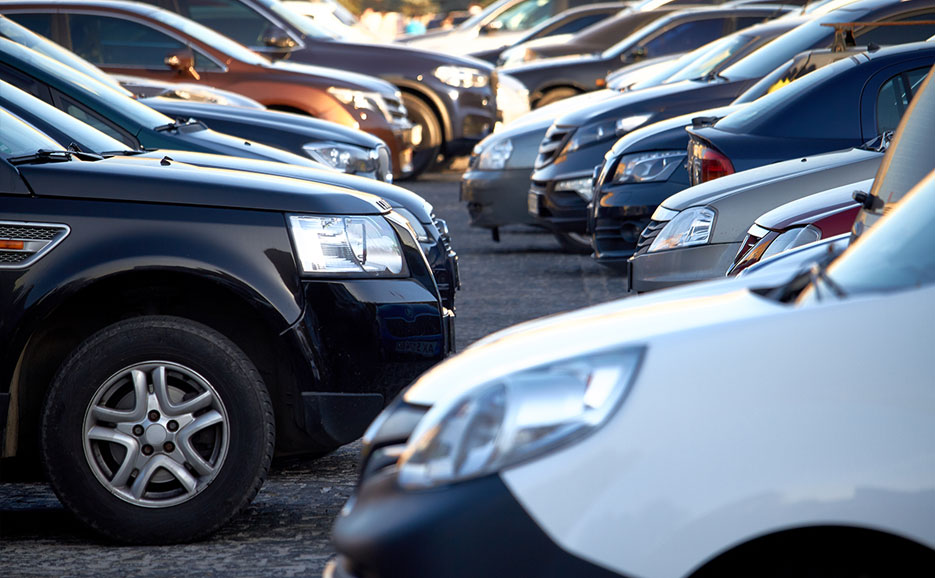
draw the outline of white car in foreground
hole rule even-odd
[[[367,473],[335,525],[334,542],[340,555],[325,573],[329,576],[472,576],[674,577],[689,576],[935,576],[935,207],[935,171],[889,214],[831,265],[768,295],[748,290],[679,298],[633,299],[535,322],[491,337],[426,373],[399,403],[417,407],[431,403],[395,464]],[[377,454],[374,432],[406,427],[402,411],[388,412],[371,428],[369,458]]]

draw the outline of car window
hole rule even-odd
[[[856,33],[857,44],[866,45],[873,43],[881,46],[894,45],[926,40],[935,34],[935,8],[925,12],[902,18],[892,19],[893,22],[928,21],[928,23],[908,26],[881,26],[869,28]]]
[[[47,13],[32,13],[28,14],[13,14],[8,17],[35,33],[50,39],[52,38],[52,28],[53,14]]]
[[[15,116],[0,108],[0,125],[4,128],[0,133],[0,156],[9,157],[35,153],[38,149],[59,150],[63,147],[56,142]]]
[[[571,21],[564,24],[549,32],[550,35],[569,34],[582,30],[608,17],[608,14],[591,14]]]
[[[256,46],[262,44],[262,39],[270,23],[267,19],[242,3],[235,0],[179,0],[178,4],[180,12],[189,18],[221,33],[246,46]]]
[[[915,91],[928,72],[928,67],[922,67],[894,76],[886,81],[881,87],[877,95],[876,112],[877,134],[895,130],[907,108]]]
[[[712,18],[681,23],[663,32],[654,38],[639,45],[645,49],[647,56],[654,57],[688,51],[707,43],[723,35],[726,18]]]
[[[140,23],[108,16],[89,14],[70,14],[68,21],[73,51],[93,63],[104,66],[138,67],[154,70],[166,70],[165,60],[169,55],[190,50],[186,44],[162,32]],[[195,50],[195,68],[199,70],[220,70],[217,64]]]
[[[493,29],[497,29],[505,31],[517,31],[526,30],[538,24],[551,16],[551,8],[549,0],[526,0],[518,4],[507,10],[493,20],[488,26]]]
[[[0,80],[10,84],[42,100],[49,101],[49,92],[47,86],[41,83],[35,79],[11,68],[0,62]]]
[[[69,97],[58,94],[59,107],[70,116],[88,125],[114,139],[123,143],[133,149],[138,149],[140,146],[136,139],[119,130],[100,115],[92,111]]]

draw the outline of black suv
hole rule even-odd
[[[64,505],[89,525],[114,538],[128,542],[169,543],[206,537],[252,500],[265,478],[273,453],[324,452],[357,438],[375,415],[406,383],[448,354],[453,330],[429,267],[410,226],[380,198],[332,186],[251,173],[195,167],[166,158],[108,157],[70,151],[0,108],[0,378],[0,423],[3,457],[41,458],[50,482]]]

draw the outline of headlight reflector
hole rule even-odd
[[[591,176],[587,176],[566,180],[558,181],[555,186],[555,191],[572,191],[576,193],[587,202],[591,201],[593,197],[593,180]]]
[[[433,72],[434,76],[447,85],[459,88],[482,88],[488,85],[489,80],[488,76],[478,69],[468,67],[443,65],[436,68]]]
[[[377,173],[379,162],[379,151],[375,149],[364,149],[350,144],[327,142],[312,142],[303,145],[303,149],[310,158],[340,171],[351,174],[366,173]]]
[[[360,274],[376,276],[401,276],[404,272],[402,252],[397,235],[386,219],[381,216],[358,216],[354,217],[289,215],[290,228],[302,270],[310,274]]]
[[[637,371],[644,349],[631,347],[625,349],[589,354],[519,371],[478,386],[456,399],[433,407],[417,427],[400,461],[398,482],[405,488],[425,488],[486,475],[535,457],[578,440],[597,429],[606,422],[623,400]]]
[[[818,228],[811,225],[793,228],[784,232],[776,237],[765,250],[760,258],[762,260],[777,254],[817,241],[821,239],[821,232]]]
[[[686,151],[653,151],[622,156],[614,173],[613,182],[618,183],[637,183],[661,181],[667,180],[675,171],[686,156]]]
[[[500,170],[504,169],[513,151],[513,145],[510,139],[503,139],[490,146],[485,147],[479,154],[477,168],[480,170]]]
[[[383,98],[379,93],[355,90],[339,87],[330,87],[326,90],[339,101],[344,104],[360,110],[369,110],[380,113],[388,122],[392,122],[393,118]]]
[[[693,207],[680,212],[661,230],[648,249],[649,252],[704,244],[708,242],[715,218],[715,211],[706,207]]]

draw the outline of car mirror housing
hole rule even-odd
[[[194,58],[194,54],[189,50],[182,50],[182,51],[171,53],[164,60],[164,64],[180,75],[186,75],[195,80],[199,80],[200,76],[195,69]]]

